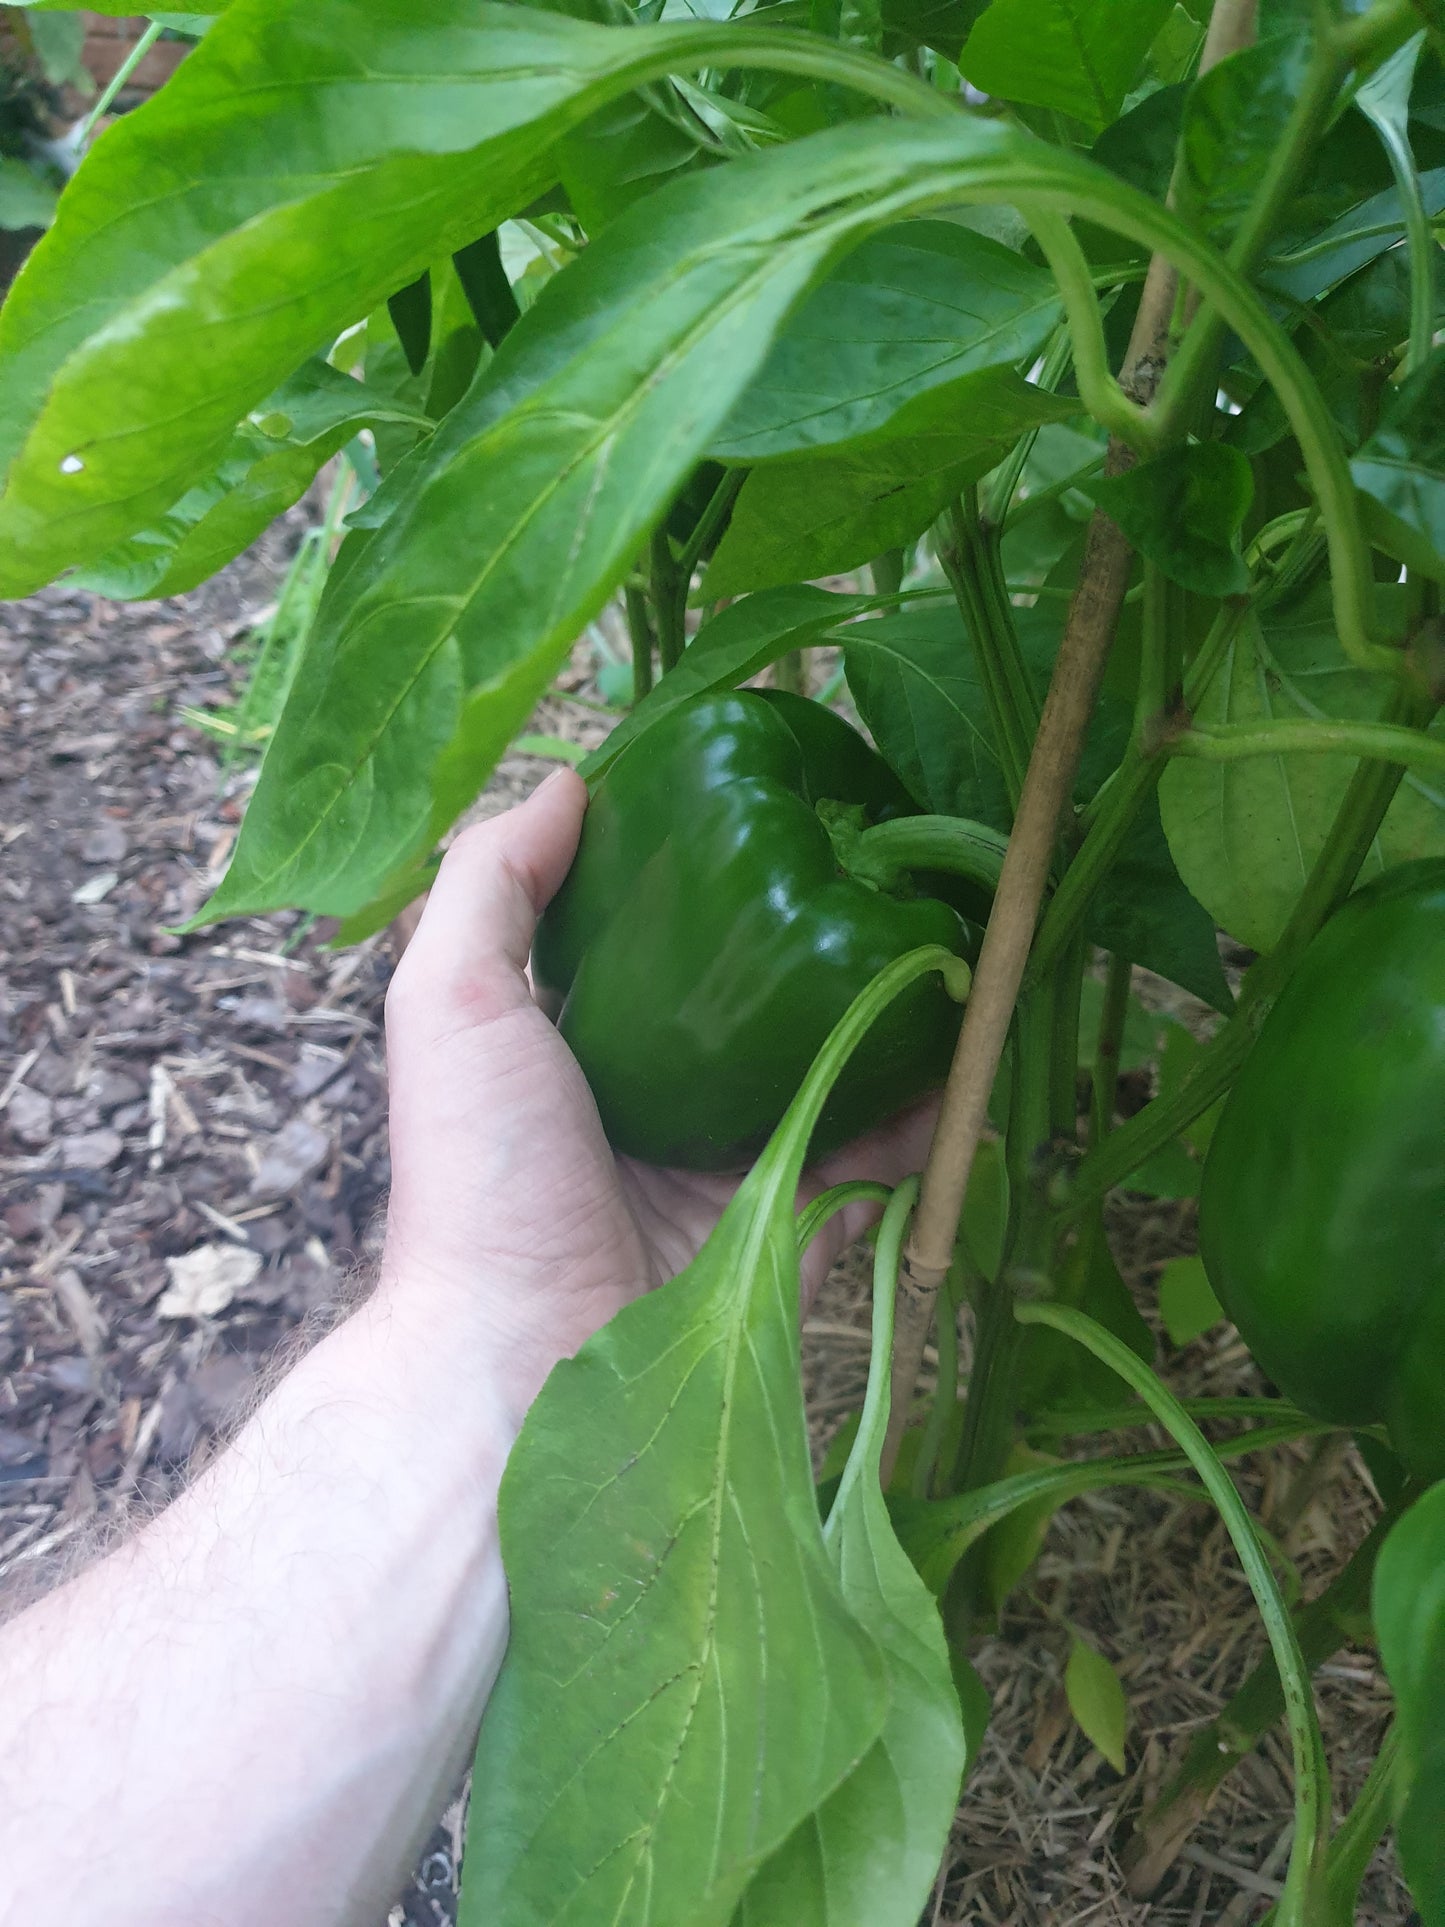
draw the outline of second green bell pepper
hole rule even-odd
[[[1200,1197],[1200,1251],[1215,1291],[1264,1371],[1306,1412],[1341,1425],[1383,1424],[1398,1456],[1423,1478],[1445,1477],[1445,862],[1433,859],[1400,866],[1356,893],[1315,938],[1266,1020],[1210,1140]]]

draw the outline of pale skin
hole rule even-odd
[[[496,1533],[497,1484],[511,1443],[545,1376],[631,1298],[675,1275],[702,1246],[735,1181],[645,1168],[611,1154],[577,1063],[532,999],[524,970],[536,917],[567,872],[585,811],[585,787],[564,771],[521,807],[461,835],[451,849],[387,998],[393,1182],[381,1276],[370,1299],[284,1378],[219,1458],[153,1524],[0,1630],[0,1924],[16,1927],[50,1919],[139,1927],[379,1927],[468,1757],[507,1639],[507,1597]],[[814,1172],[808,1190],[856,1176],[895,1181],[923,1163],[932,1117],[917,1112]],[[805,1258],[805,1293],[867,1220],[862,1207],[837,1219]]]

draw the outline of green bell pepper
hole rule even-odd
[[[896,821],[914,810],[909,796],[887,765],[844,720],[821,704],[782,692],[743,691],[690,698],[629,743],[597,779],[574,868],[538,927],[533,979],[587,1077],[613,1147],[654,1164],[705,1170],[738,1170],[753,1161],[782,1117],[823,1040],[859,990],[889,961],[925,943],[975,955],[977,934],[941,895],[923,895],[891,864],[844,869],[839,850],[868,849],[863,823]],[[812,1143],[815,1156],[845,1143],[944,1081],[962,1014],[934,977],[905,992],[878,1021],[835,1085]]]
[[[1220,1118],[1207,1153],[1200,1203],[1200,1252],[1215,1292],[1263,1369],[1294,1402],[1317,1417],[1344,1425],[1383,1423],[1394,1450],[1412,1471],[1432,1480],[1445,1475],[1445,861],[1430,859],[1400,866],[1353,896],[1314,940],[1268,1017]]]

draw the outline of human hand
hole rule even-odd
[[[500,1358],[500,1392],[516,1425],[553,1365],[576,1349],[627,1301],[673,1276],[697,1254],[740,1181],[735,1177],[657,1169],[611,1153],[579,1064],[532,997],[525,969],[537,917],[562,882],[574,855],[586,806],[586,787],[572,771],[558,771],[522,806],[464,832],[449,850],[387,998],[387,1032],[391,1087],[392,1190],[382,1274],[384,1290],[434,1294],[445,1310],[447,1347],[478,1345],[484,1358]],[[835,1155],[810,1172],[799,1201],[846,1179],[875,1178],[891,1184],[924,1164],[935,1110],[927,1104]],[[837,1214],[803,1259],[805,1303],[815,1293],[835,1255],[877,1214],[862,1204]]]

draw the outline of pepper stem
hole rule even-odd
[[[959,876],[992,893],[997,886],[1007,843],[1006,835],[965,818],[940,815],[907,816],[868,827],[863,807],[824,799],[817,804],[817,813],[828,830],[840,867],[855,879],[890,894],[907,887],[912,872],[923,871]]]

